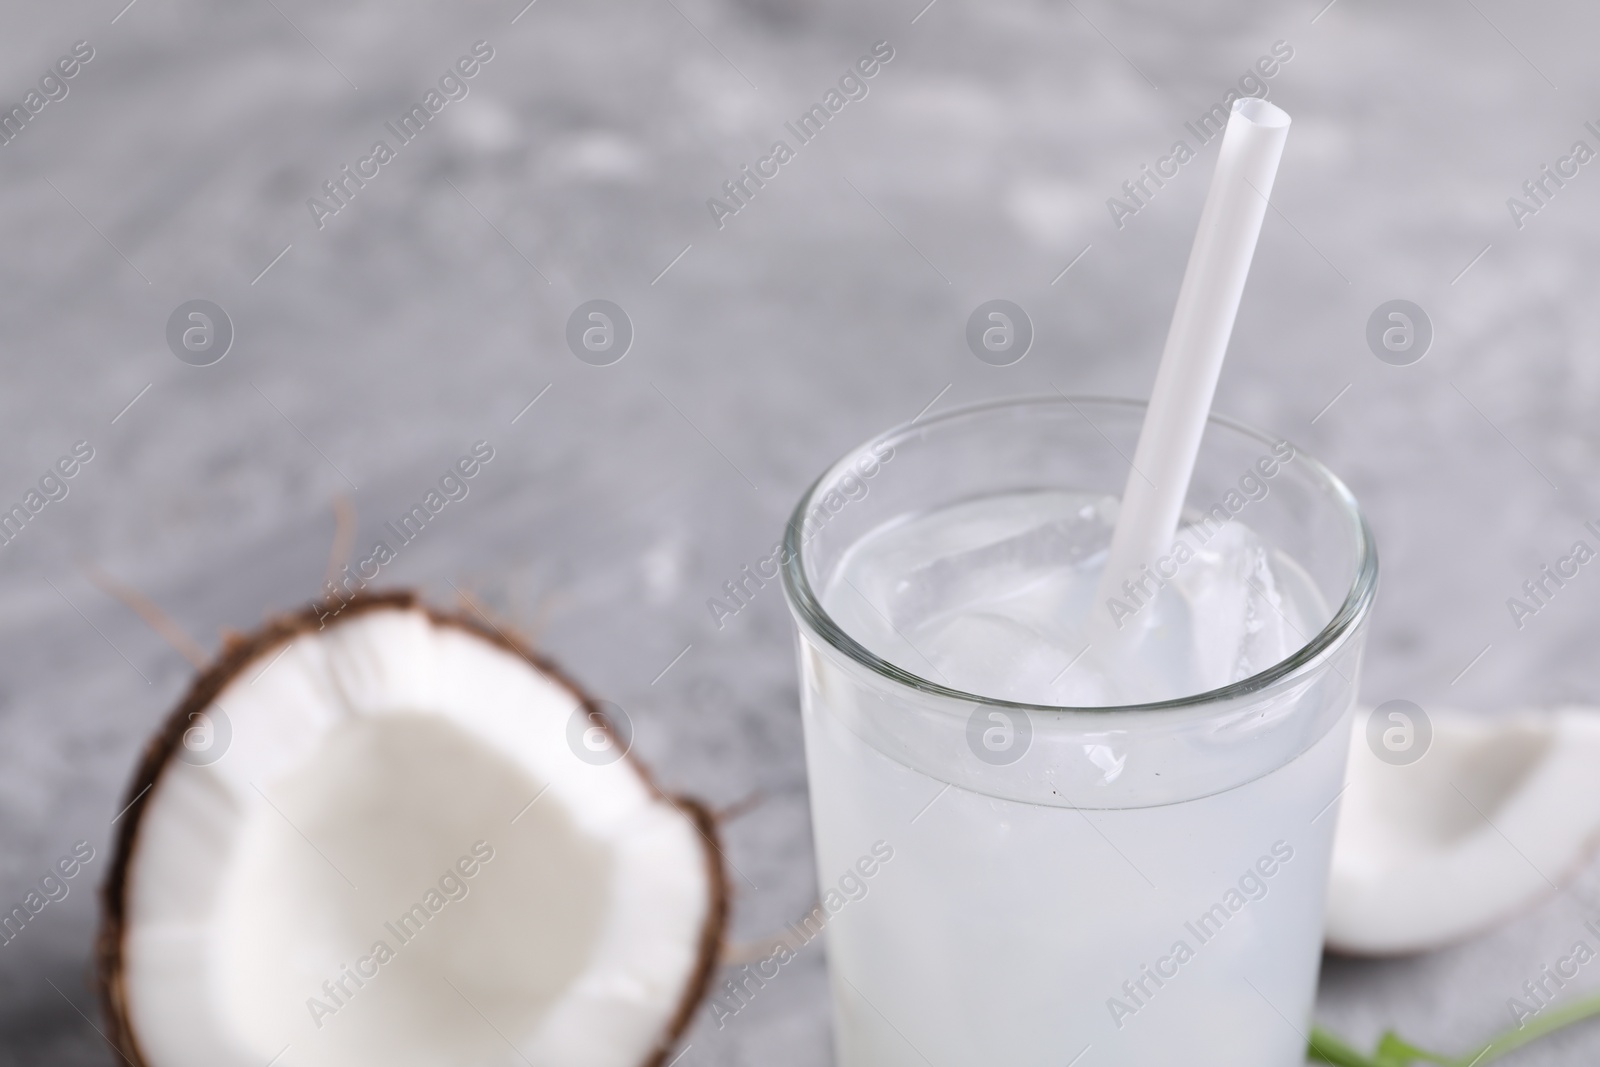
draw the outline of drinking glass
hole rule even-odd
[[[1301,580],[1314,601],[1302,646],[1285,660],[1225,687],[1142,705],[1065,708],[996,699],[958,690],[877,656],[829,615],[823,600],[847,552],[873,530],[944,507],[1048,489],[1120,497],[1146,408],[1128,400],[1048,398],[994,402],[911,422],[857,447],[822,475],[794,509],[780,559],[798,636],[802,713],[821,901],[815,924],[824,924],[840,1067],[1099,1067],[1103,1065],[1281,1067],[1302,1063],[1320,959],[1325,886],[1377,559],[1371,533],[1350,492],[1328,469],[1283,441],[1220,417],[1210,418],[1186,502],[1186,516],[1245,522]]]

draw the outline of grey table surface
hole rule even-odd
[[[191,678],[190,666],[92,576],[136,587],[206,646],[316,595],[341,494],[354,501],[365,546],[476,439],[497,449],[482,477],[383,576],[449,603],[455,584],[525,626],[580,679],[634,716],[638,750],[669,786],[725,805],[759,792],[761,804],[726,830],[741,883],[734,934],[757,937],[807,908],[814,892],[790,621],[775,587],[719,630],[704,602],[771,543],[803,485],[848,445],[925,410],[1017,393],[1147,394],[1215,151],[1214,141],[1118,228],[1106,203],[1281,40],[1294,52],[1267,84],[1295,121],[1216,405],[1296,440],[1344,475],[1367,509],[1385,560],[1362,695],[1497,712],[1600,698],[1595,579],[1587,574],[1518,631],[1504,601],[1596,517],[1600,176],[1585,166],[1519,227],[1506,202],[1600,120],[1599,9],[1573,2],[1272,3],[756,0],[393,2],[70,0],[8,9],[0,19],[0,99],[17,101],[80,39],[95,56],[0,152],[0,496],[9,507],[77,440],[95,457],[0,556],[0,901],[8,905],[78,838],[92,842],[102,862],[136,751]],[[1454,1049],[1510,1023],[1506,999],[1582,934],[1583,906],[1564,895],[1467,945],[1413,960],[1326,963],[1318,1017],[1364,1041],[1389,1024]],[[85,979],[96,909],[85,883],[0,951],[0,1062],[109,1065]],[[701,1016],[683,1064],[831,1062],[821,948],[815,946],[724,1028]],[[841,113],[720,228],[706,201],[881,39],[895,56]],[[413,142],[319,228],[307,203],[479,39],[495,56]],[[1023,305],[1038,336],[1026,359],[1002,369],[975,360],[962,335],[973,307],[997,296]],[[604,368],[578,361],[563,340],[568,314],[594,297],[618,302],[636,330],[627,358]],[[164,337],[173,309],[195,297],[221,304],[237,334],[226,359],[205,368],[179,362]],[[1437,334],[1422,362],[1392,367],[1367,349],[1368,315],[1396,297],[1422,305]],[[1517,1063],[1577,1063],[1600,1053],[1600,1028],[1530,1049]]]

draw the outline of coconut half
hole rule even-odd
[[[593,701],[551,666],[493,628],[424,609],[407,593],[358,600],[321,628],[315,612],[278,621],[230,646],[201,676],[147,751],[129,792],[105,897],[99,961],[111,1038],[131,1064],[147,1067],[560,1064],[564,1067],[644,1067],[662,1062],[703,994],[719,951],[726,913],[726,888],[710,815],[693,801],[669,797],[652,784]]]
[[[1388,956],[1437,949],[1476,935],[1551,894],[1577,874],[1600,840],[1600,710],[1569,708],[1550,713],[1491,718],[1445,709],[1428,709],[1432,741],[1417,761],[1396,766],[1378,757],[1369,741],[1367,715],[1357,715],[1333,854],[1327,908],[1326,938],[1329,949],[1353,955]]]

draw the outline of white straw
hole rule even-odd
[[[1122,502],[1098,596],[1096,616],[1107,622],[1110,598],[1122,596],[1122,585],[1171,551],[1209,411],[1290,124],[1289,115],[1263,99],[1245,98],[1234,103],[1179,294]]]

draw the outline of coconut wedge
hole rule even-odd
[[[111,1039],[136,1067],[265,1067],[558,1064],[568,1067],[646,1067],[663,1062],[709,982],[725,925],[726,889],[711,818],[701,806],[660,792],[630,756],[596,704],[551,666],[491,627],[424,609],[408,594],[359,600],[322,625],[314,612],[278,621],[230,646],[199,678],[147,751],[130,788],[105,895],[99,964]]]
[[[1329,949],[1353,955],[1388,956],[1437,949],[1470,937],[1523,910],[1575,876],[1600,842],[1600,709],[1567,708],[1550,713],[1491,718],[1445,709],[1428,709],[1432,738],[1421,758],[1401,766],[1378,757],[1365,714],[1357,714],[1331,867],[1326,934]]]

